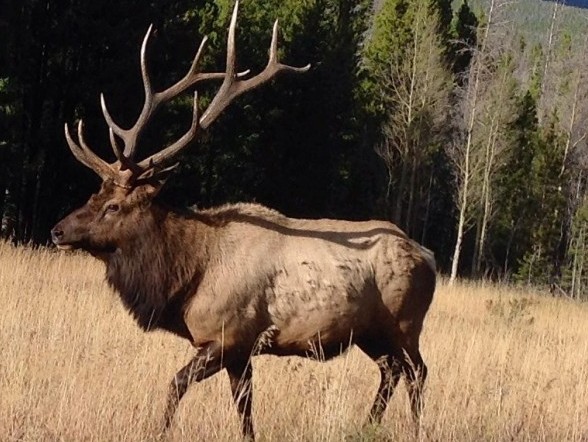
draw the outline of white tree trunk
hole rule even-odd
[[[473,84],[468,85],[468,93],[467,98],[470,104],[468,108],[467,135],[464,149],[463,162],[460,166],[461,179],[460,182],[461,188],[459,194],[459,216],[456,239],[454,250],[449,284],[452,285],[456,279],[462,247],[463,239],[465,233],[467,214],[471,203],[469,197],[471,172],[471,154],[473,146],[473,134],[477,111],[478,101],[478,94],[482,70],[483,56],[485,53],[489,32],[492,22],[495,4],[495,0],[492,0],[489,7],[488,22],[481,43],[478,55],[472,60]]]
[[[466,206],[462,203],[460,210],[457,232],[456,244],[455,245],[453,257],[450,277],[449,284],[452,285],[457,277],[458,265],[462,247],[465,225],[466,214],[465,212]]]

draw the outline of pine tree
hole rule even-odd
[[[464,0],[457,12],[452,28],[452,40],[450,53],[450,57],[452,64],[453,72],[457,75],[458,81],[463,82],[463,76],[466,73],[472,58],[472,48],[477,47],[477,31],[479,27],[479,20],[470,8],[467,0]]]
[[[385,0],[374,18],[371,33],[365,44],[363,55],[363,63],[365,70],[366,78],[363,84],[363,98],[372,117],[381,122],[386,111],[386,97],[380,86],[381,79],[387,77],[390,65],[398,64],[403,57],[406,49],[410,45],[411,35],[410,25],[412,22],[409,9],[410,0]]]
[[[533,94],[528,90],[520,99],[515,112],[516,117],[509,127],[510,148],[506,160],[506,164],[499,174],[498,179],[498,185],[499,193],[497,201],[497,220],[492,233],[492,249],[495,260],[502,264],[502,272],[506,275],[513,267],[516,271],[516,266],[531,246],[530,238],[531,230],[529,223],[529,215],[537,210],[535,198],[529,197],[536,184],[533,179],[532,165],[538,139],[537,103]]]

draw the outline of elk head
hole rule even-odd
[[[236,1],[228,31],[226,71],[221,73],[200,72],[199,64],[207,39],[203,39],[187,74],[179,81],[163,91],[153,92],[146,63],[146,49],[153,27],[148,28],[141,47],[140,60],[145,99],[142,110],[135,124],[129,129],[124,129],[115,123],[109,112],[103,94],[101,100],[102,111],[109,129],[110,143],[116,157],[115,163],[108,163],[96,155],[88,146],[85,140],[82,120],[78,123],[76,143],[65,123],[65,137],[72,152],[79,161],[97,173],[103,180],[100,190],[90,198],[86,204],[73,212],[58,223],[51,232],[53,242],[61,249],[81,248],[98,255],[116,250],[121,243],[139,234],[138,225],[149,220],[151,203],[163,184],[165,175],[178,164],[167,167],[179,153],[197,137],[199,130],[207,128],[237,96],[268,81],[277,74],[283,72],[306,72],[311,65],[299,68],[279,63],[277,51],[278,21],[274,24],[268,62],[264,70],[254,77],[246,78],[249,72],[236,73],[235,33],[238,5]],[[194,94],[193,116],[190,129],[178,140],[142,161],[135,160],[137,144],[143,130],[161,104],[169,101],[201,81],[223,79],[219,90],[201,117],[198,111],[198,95]],[[125,147],[118,145],[121,140]]]

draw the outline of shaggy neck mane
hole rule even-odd
[[[125,306],[144,330],[162,328],[183,336],[187,333],[186,325],[177,323],[183,309],[186,296],[194,292],[200,280],[207,258],[206,232],[207,227],[196,219],[165,209],[153,207],[149,216],[142,217],[138,222],[129,240],[107,258],[107,282],[118,292]]]

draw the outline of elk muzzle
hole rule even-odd
[[[66,220],[62,220],[51,229],[51,238],[53,243],[60,249],[65,250],[69,250],[74,247],[69,238],[70,235],[66,235],[66,227],[64,221]]]
[[[52,241],[59,249],[68,250],[75,248],[83,248],[88,241],[90,224],[91,224],[95,214],[86,203],[86,205],[70,213],[56,224],[51,230],[51,237]]]

